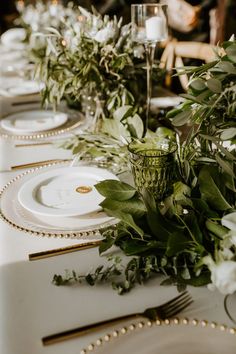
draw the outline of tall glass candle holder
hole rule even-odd
[[[145,48],[146,55],[147,69],[147,99],[146,118],[144,130],[144,136],[148,128],[149,117],[150,111],[150,104],[152,92],[152,73],[154,57],[156,46],[158,42],[166,40],[168,36],[167,14],[167,5],[155,4],[132,4],[131,7],[132,35],[133,41],[144,44]]]

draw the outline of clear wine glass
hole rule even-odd
[[[152,73],[154,57],[156,46],[158,42],[166,40],[168,36],[167,11],[167,5],[157,4],[131,4],[131,11],[132,33],[133,41],[144,44],[146,54],[147,70],[147,102],[146,117],[144,129],[144,135],[146,134],[148,127],[149,118],[150,110],[150,104],[152,93]]]

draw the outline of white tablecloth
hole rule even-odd
[[[160,304],[176,295],[178,291],[172,286],[159,286],[160,279],[154,279],[144,286],[138,286],[128,294],[120,296],[108,285],[101,285],[93,287],[86,285],[81,285],[70,287],[57,287],[51,283],[54,273],[61,274],[66,269],[76,269],[83,275],[106,260],[106,257],[98,257],[98,249],[90,249],[69,254],[32,262],[27,259],[29,253],[76,244],[83,241],[65,239],[45,238],[29,235],[14,229],[0,220],[0,315],[0,354],[77,354],[90,343],[100,336],[104,335],[109,329],[97,332],[79,338],[48,346],[44,348],[40,339],[44,336],[115,316],[143,310],[148,307]],[[224,297],[217,292],[211,292],[206,288],[189,288],[195,302],[182,313],[181,317],[204,319],[233,326],[232,322],[228,319],[224,311],[223,302]],[[18,173],[3,171],[0,175],[0,188]],[[54,154],[51,145],[47,149],[49,158]],[[36,156],[32,149],[32,156]]]
[[[14,229],[0,219],[0,354],[78,354],[99,336],[103,337],[112,328],[95,332],[82,337],[45,347],[42,344],[41,338],[54,333],[129,313],[142,311],[147,307],[159,305],[178,294],[174,286],[160,286],[160,279],[154,279],[144,286],[137,286],[128,294],[120,296],[108,285],[100,285],[92,287],[85,285],[81,285],[70,287],[57,287],[52,284],[53,275],[63,273],[65,269],[77,269],[81,274],[85,274],[97,266],[106,261],[106,257],[99,257],[97,248],[95,248],[32,262],[28,260],[29,253],[58,248],[83,242],[79,240],[36,237]],[[188,287],[195,303],[181,313],[180,317],[203,319],[233,326],[232,322],[226,316],[223,305],[224,296],[216,292],[210,292],[206,287],[198,288]],[[0,141],[0,170],[8,170],[13,165],[58,158],[71,158],[70,152],[48,145],[36,147],[15,148],[11,145],[3,147]],[[22,98],[16,98],[13,103],[12,98],[0,97],[0,118],[13,111],[38,107],[39,101],[39,95]],[[0,189],[12,178],[22,171],[16,172],[0,172]]]

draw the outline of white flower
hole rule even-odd
[[[213,264],[212,262],[210,266],[211,276],[211,280],[213,284],[221,293],[226,295],[234,293],[236,290],[236,262],[228,260],[229,261],[223,261],[217,264]]]
[[[100,43],[106,43],[109,39],[114,37],[115,33],[115,31],[111,24],[109,23],[106,27],[98,31],[94,37],[95,40]]]
[[[223,217],[221,221],[222,225],[226,227],[230,230],[226,235],[228,239],[231,243],[230,245],[230,242],[228,247],[231,247],[232,245],[236,246],[236,212],[234,212],[229,214],[228,214]]]
[[[134,57],[139,58],[143,58],[144,56],[145,51],[143,46],[135,46],[134,49]]]
[[[222,225],[230,229],[231,230],[236,232],[236,212],[234,212],[229,214],[228,214],[223,217],[221,221]]]

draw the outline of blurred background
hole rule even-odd
[[[235,32],[236,28],[235,20],[236,16],[236,0],[185,0],[166,0],[161,2],[168,4],[169,8],[170,26],[170,36],[182,41],[199,41],[214,44],[227,39]],[[130,7],[131,3],[156,3],[157,1],[148,0],[144,1],[118,0],[73,0],[74,4],[82,6],[90,10],[92,6],[102,14],[116,15],[123,18],[124,23],[130,22]],[[29,4],[35,4],[38,0],[22,0],[18,1],[10,0],[1,0],[0,5],[0,31],[1,33],[14,26],[14,21],[18,15],[20,3]],[[192,5],[194,10],[190,15],[187,24],[190,29],[186,32],[181,21],[181,12],[178,14],[178,3],[182,3],[182,13],[184,15],[185,3]],[[52,0],[66,5],[69,1],[67,0],[60,0],[62,1]]]

